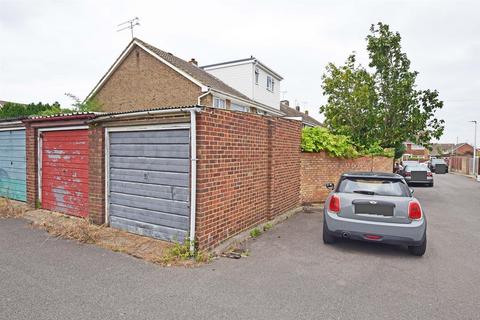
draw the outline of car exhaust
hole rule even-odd
[[[349,239],[350,237],[350,233],[348,232],[342,232],[342,237],[346,239]]]

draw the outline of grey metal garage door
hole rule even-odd
[[[147,236],[165,240],[183,241],[189,229],[189,174],[190,168],[189,129],[173,129],[171,130],[110,132],[109,139],[109,222],[112,227]]]

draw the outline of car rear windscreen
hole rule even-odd
[[[338,192],[351,193],[355,193],[373,195],[389,196],[408,197],[410,196],[410,192],[408,186],[400,180],[396,179],[368,178],[346,177],[341,180],[338,190]]]

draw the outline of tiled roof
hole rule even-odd
[[[452,153],[450,152],[454,151],[462,146],[468,144],[466,143],[460,143],[456,144],[452,143],[434,143],[430,146],[432,150],[431,155],[438,155],[448,153]],[[440,150],[443,152],[438,152]]]
[[[310,116],[293,108],[290,107],[283,103],[281,103],[280,106],[280,110],[285,113],[287,117],[300,117],[302,118],[302,122],[308,125],[313,126],[323,126],[323,124],[317,120]]]
[[[247,100],[251,100],[246,96],[235,89],[229,86],[219,79],[195,65],[182,59],[177,57],[170,53],[157,48],[139,39],[135,38],[134,41],[139,43],[162,58],[176,67],[187,73],[195,79],[212,89],[221,91],[238,97]]]

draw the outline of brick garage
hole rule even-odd
[[[196,107],[201,111],[196,113],[197,149],[196,237],[201,248],[211,248],[228,238],[250,227],[273,218],[298,206],[300,202],[300,150],[301,122],[297,121],[218,109]],[[81,126],[88,128],[88,218],[96,224],[105,224],[106,198],[106,172],[105,155],[106,139],[105,132],[106,128],[124,127],[133,127],[182,123],[190,123],[190,113],[173,108],[172,113],[152,115],[150,110],[141,115],[137,113],[112,113],[101,116],[93,114],[80,114],[33,118],[24,120],[26,131],[27,179],[27,203],[32,207],[37,206],[39,198],[38,163],[38,131],[47,128],[65,129]],[[121,118],[111,118],[112,115],[122,115]]]
[[[393,159],[385,157],[362,157],[354,159],[348,159],[331,157],[324,152],[315,153],[301,152],[301,203],[316,203],[323,202],[328,195],[329,191],[325,188],[325,184],[329,182],[337,183],[340,176],[343,172],[354,171],[369,171],[392,172],[393,164]]]
[[[259,223],[266,221],[299,205],[300,177],[300,154],[301,122],[208,108],[197,115],[197,208],[196,235],[201,248],[212,248],[223,240]]]
[[[196,237],[201,248],[211,248],[228,238],[246,229],[299,206],[300,200],[300,152],[301,122],[252,114],[203,107],[196,115],[197,164],[196,221]],[[128,126],[168,124],[182,122],[191,122],[187,113],[181,113],[158,115],[139,115],[124,113],[125,117],[105,120],[100,117],[90,122],[90,188],[89,193],[90,219],[96,223],[105,223],[105,147],[105,128]]]

